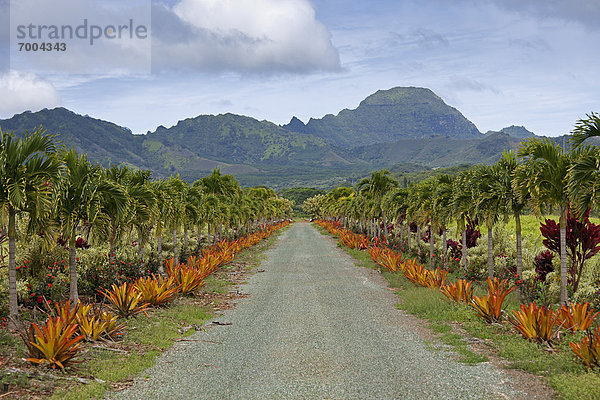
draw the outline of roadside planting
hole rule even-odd
[[[154,308],[165,306],[179,294],[193,294],[194,289],[202,286],[204,279],[221,266],[231,261],[238,252],[254,245],[271,235],[275,231],[289,225],[288,221],[269,226],[264,230],[234,241],[223,240],[204,252],[202,257],[192,256],[187,262],[174,265],[173,258],[166,261],[169,277],[152,275],[145,277],[141,277],[134,283],[124,283],[102,292],[108,304],[105,311],[102,304],[84,304],[80,302],[74,305],[67,301],[63,303],[56,303],[56,316],[50,314],[42,325],[31,322],[21,335],[29,353],[28,361],[58,369],[63,369],[75,363],[75,358],[84,341],[93,342],[100,340],[115,340],[123,335],[122,326],[118,324],[117,318],[133,318]]]
[[[572,303],[568,306],[563,305],[557,309],[533,303],[521,304],[517,310],[506,311],[505,300],[507,296],[517,289],[508,279],[487,278],[485,289],[487,293],[480,296],[474,295],[475,282],[464,279],[457,279],[453,282],[448,281],[448,271],[439,267],[434,270],[427,269],[423,264],[416,260],[393,250],[380,243],[378,246],[369,247],[367,251],[375,264],[392,273],[401,273],[415,285],[440,291],[448,300],[467,307],[488,324],[496,323],[507,324],[524,338],[533,342],[542,343],[546,346],[551,346],[560,340],[560,331],[582,332],[583,337],[579,343],[574,341],[569,343],[576,361],[591,369],[598,368],[600,357],[600,331],[597,326],[597,317],[599,313],[594,311],[588,303],[581,304]],[[319,220],[317,224],[339,238],[342,245],[346,245],[348,238],[357,235],[345,229],[337,222]]]

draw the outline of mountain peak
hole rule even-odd
[[[332,144],[348,148],[378,143],[391,143],[403,138],[422,138],[436,136],[459,138],[476,138],[482,136],[475,125],[467,119],[456,109],[448,105],[430,89],[414,87],[395,87],[387,90],[380,90],[369,96],[354,110],[343,110],[337,115],[327,115],[320,119],[311,119],[306,126],[306,132],[320,137]]]
[[[306,126],[300,119],[295,116],[293,116],[289,123],[285,125],[282,125],[282,128],[294,132],[303,133],[307,133],[306,130]]]
[[[513,125],[504,128],[499,131],[489,131],[484,135],[488,136],[497,133],[501,133],[506,134],[514,138],[523,139],[536,136],[534,133],[528,130],[523,126],[518,126]]]
[[[372,105],[396,105],[401,104],[415,100],[422,101],[426,99],[430,101],[438,101],[443,103],[443,100],[437,96],[434,92],[427,88],[413,87],[395,87],[387,90],[379,90],[366,98],[360,103],[361,106]]]

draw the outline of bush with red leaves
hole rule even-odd
[[[447,243],[448,249],[448,253],[451,258],[455,260],[459,260],[462,256],[462,245],[458,242],[448,238]]]
[[[554,267],[553,266],[552,261],[554,257],[554,254],[548,250],[546,250],[535,257],[534,262],[535,269],[536,273],[536,278],[538,281],[545,282],[547,274],[548,274],[554,271]]]
[[[477,227],[478,223],[477,219],[473,220],[467,217],[466,236],[466,241],[467,249],[475,247],[477,243],[477,239],[481,238],[481,234]],[[462,245],[462,238],[460,242]]]
[[[588,209],[581,220],[572,215],[570,208],[567,215],[566,240],[566,251],[568,256],[571,260],[571,266],[569,269],[569,283],[572,287],[574,294],[577,290],[586,260],[594,256],[600,249],[600,226],[592,223],[589,219],[589,214],[590,210]],[[544,223],[540,223],[540,230],[542,235],[545,239],[543,241],[544,246],[553,252],[560,254],[560,228],[558,223],[554,220],[546,219]]]

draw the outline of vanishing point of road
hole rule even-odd
[[[329,237],[324,236],[308,223],[295,223],[279,237],[260,266],[265,272],[253,275],[241,289],[250,296],[240,300],[236,308],[225,312],[218,320],[232,325],[219,325],[195,333],[190,342],[179,342],[167,352],[128,389],[106,396],[111,399],[429,399],[519,399],[527,397],[516,389],[507,373],[487,362],[471,366],[457,362],[451,353],[433,349],[425,344],[408,321],[413,319],[394,307],[400,299],[387,289],[385,283],[377,272],[355,266],[353,260]]]

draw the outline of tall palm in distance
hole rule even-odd
[[[398,186],[398,182],[391,174],[388,170],[379,170],[371,173],[371,177],[360,180],[357,186],[357,192],[370,195],[374,201],[382,217],[384,228],[384,235],[387,241],[388,239],[387,219],[382,206],[382,199],[386,192]]]

